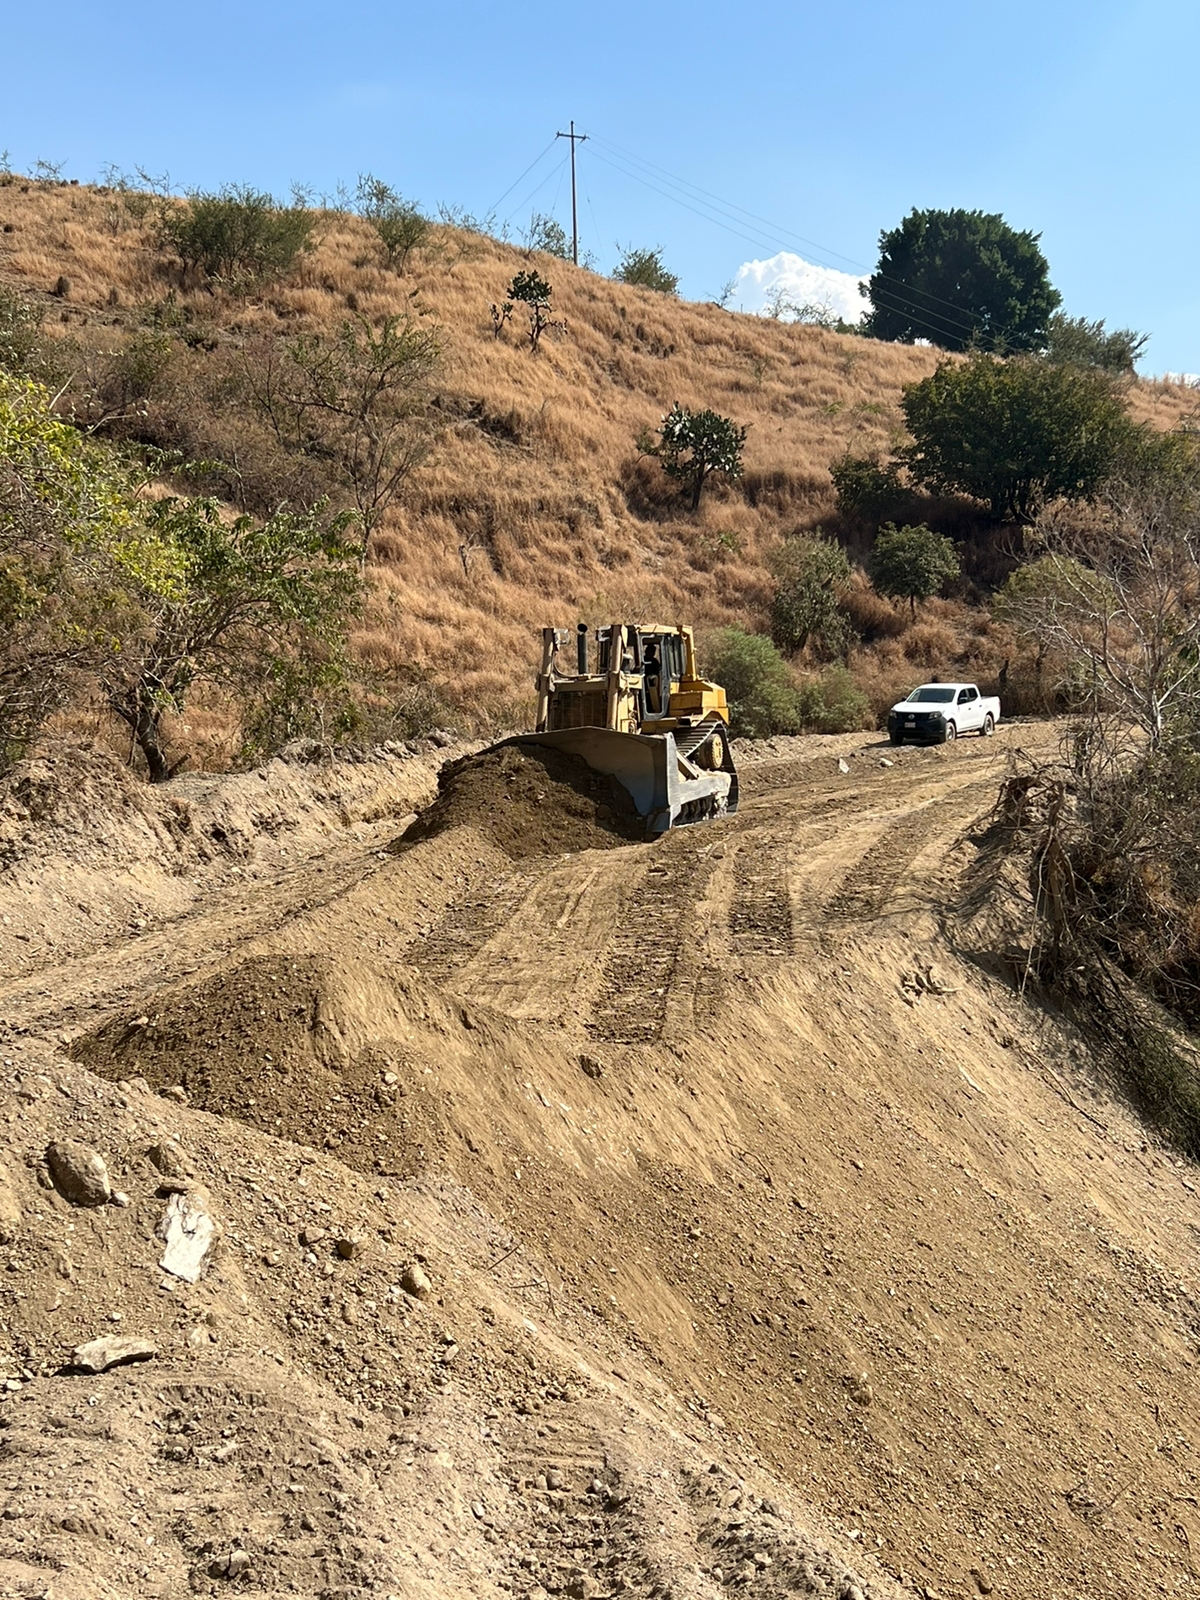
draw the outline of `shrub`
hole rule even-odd
[[[522,237],[526,249],[551,255],[559,259],[569,261],[572,256],[571,244],[561,224],[554,217],[534,211],[531,215],[530,222]]]
[[[771,566],[777,583],[771,606],[771,633],[780,648],[792,652],[805,648],[811,641],[829,656],[843,656],[855,638],[853,629],[839,602],[851,579],[851,564],[842,546],[818,533],[815,537],[790,538],[772,555]]]
[[[180,712],[198,680],[225,685],[246,701],[293,705],[306,694],[335,687],[340,679],[346,627],[361,603],[362,582],[353,547],[344,541],[345,517],[327,521],[320,506],[300,515],[281,511],[260,524],[246,515],[229,523],[215,500],[168,499],[149,508],[148,525],[177,563],[178,579],[168,590],[144,588],[140,598],[149,622],[138,641],[127,646],[101,676],[109,707],[126,723],[145,758],[151,782],[164,782],[175,773],[164,748],[162,721],[167,712]]]
[[[41,308],[15,290],[0,285],[0,367],[15,375],[36,376],[42,363],[42,346],[41,331],[44,313]]]
[[[232,185],[214,193],[195,192],[182,204],[164,208],[160,223],[161,240],[177,253],[185,266],[196,267],[212,278],[257,279],[285,273],[303,251],[309,249],[315,220],[312,212],[298,203],[281,208],[271,195],[244,185]]]
[[[1060,364],[1099,368],[1117,374],[1132,375],[1150,337],[1131,329],[1116,329],[1107,332],[1104,320],[1090,321],[1085,318],[1071,318],[1057,312],[1050,320],[1045,355],[1049,361]]]
[[[361,316],[348,319],[337,332],[304,334],[288,342],[282,352],[270,344],[257,361],[249,352],[243,368],[254,404],[286,450],[328,464],[353,501],[360,522],[364,560],[371,536],[411,475],[428,456],[435,432],[432,386],[441,363],[441,330],[415,316],[391,316],[374,326]]]
[[[716,471],[731,479],[740,478],[743,472],[742,453],[748,430],[710,410],[692,411],[675,402],[654,435],[647,429],[638,437],[638,446],[642,453],[657,458],[667,476],[682,483],[691,496],[691,510],[697,510],[705,482]]]
[[[173,594],[180,580],[180,562],[169,544],[144,524],[137,498],[137,483],[112,455],[54,416],[49,391],[35,383],[0,374],[0,768],[21,754],[76,681],[107,668],[135,644],[147,620],[142,599]]]
[[[798,707],[801,726],[814,732],[831,734],[856,731],[871,726],[874,719],[868,696],[860,689],[851,673],[844,666],[830,665],[818,676],[807,681],[799,690]]]
[[[386,183],[370,174],[364,174],[358,179],[357,198],[359,213],[376,231],[384,248],[388,264],[403,272],[411,254],[427,240],[430,223],[415,204],[406,200]]]
[[[666,269],[662,261],[662,248],[646,249],[637,249],[630,247],[625,250],[613,275],[614,280],[633,286],[643,287],[674,296],[678,291],[679,277]]]
[[[1089,497],[1124,458],[1138,447],[1146,430],[1133,426],[1111,378],[1099,370],[1055,365],[1028,357],[1001,361],[980,353],[963,362],[943,362],[931,376],[904,389],[902,407],[913,442],[901,455],[916,482],[934,491],[960,491],[988,503],[995,518],[1030,521],[1048,499]]]
[[[736,737],[763,738],[796,732],[800,724],[798,696],[789,667],[769,638],[729,626],[711,637],[704,652],[704,673],[725,688],[730,710],[730,729]]]
[[[889,522],[879,534],[871,555],[872,574],[878,591],[890,597],[910,600],[910,614],[915,615],[915,601],[927,599],[939,592],[946,582],[960,574],[960,562],[952,540],[922,524],[898,528]]]
[[[529,319],[529,335],[531,350],[536,352],[543,334],[550,328],[565,329],[565,320],[555,319],[551,302],[552,286],[534,270],[518,272],[511,281],[507,291],[508,298],[505,302],[501,320],[497,322],[498,307],[491,307],[497,338],[515,303],[524,305]]]
[[[860,516],[877,523],[881,520],[905,515],[915,498],[901,480],[898,464],[894,462],[880,463],[877,457],[858,457],[848,453],[835,461],[830,470],[837,496],[838,511],[845,516]]]

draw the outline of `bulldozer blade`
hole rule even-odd
[[[628,791],[638,812],[646,821],[647,837],[655,837],[672,827],[733,812],[737,809],[738,785],[723,728],[716,728],[713,735],[721,741],[721,770],[704,770],[680,753],[672,733],[650,735],[622,733],[600,727],[582,727],[551,732],[522,735],[503,743],[542,746],[580,757],[594,770],[613,777]]]

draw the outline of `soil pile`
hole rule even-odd
[[[626,790],[616,780],[591,769],[580,757],[516,740],[448,764],[440,774],[438,798],[409,829],[402,840],[406,846],[457,827],[470,826],[516,860],[614,847],[645,838],[645,825]]]

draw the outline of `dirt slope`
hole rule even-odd
[[[1194,1239],[1200,1216],[1193,1179],[1092,1083],[1078,1040],[973,958],[955,908],[977,851],[975,831],[1017,746],[1048,747],[1052,731],[1028,727],[943,749],[898,751],[852,739],[784,741],[745,768],[739,815],[647,844],[515,858],[467,818],[389,851],[382,841],[196,901],[173,920],[3,982],[0,1070],[7,1108],[3,1317],[5,1520],[0,1525],[0,1592],[58,1597],[224,1591],[230,1555],[245,1549],[251,1592],[323,1595],[711,1596],[733,1587],[761,1595],[1111,1597],[1191,1588],[1197,1520]],[[171,1186],[200,1186],[223,1234],[199,1283],[187,1286],[156,1268]],[[47,1141],[67,1136],[100,1149],[129,1205],[78,1209],[37,1183]],[[154,1359],[92,1378],[59,1371],[75,1345],[113,1328],[157,1342]],[[413,1264],[432,1280],[425,1301],[401,1287]]]

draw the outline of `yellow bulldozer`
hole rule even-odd
[[[582,758],[592,769],[610,775],[627,790],[651,838],[675,827],[737,811],[738,782],[729,741],[727,703],[723,688],[698,676],[692,629],[683,626],[615,623],[593,629],[580,622],[575,631],[574,672],[561,665],[560,654],[569,642],[570,630],[544,628],[541,669],[538,675],[537,733],[521,736],[519,743],[547,746]]]

